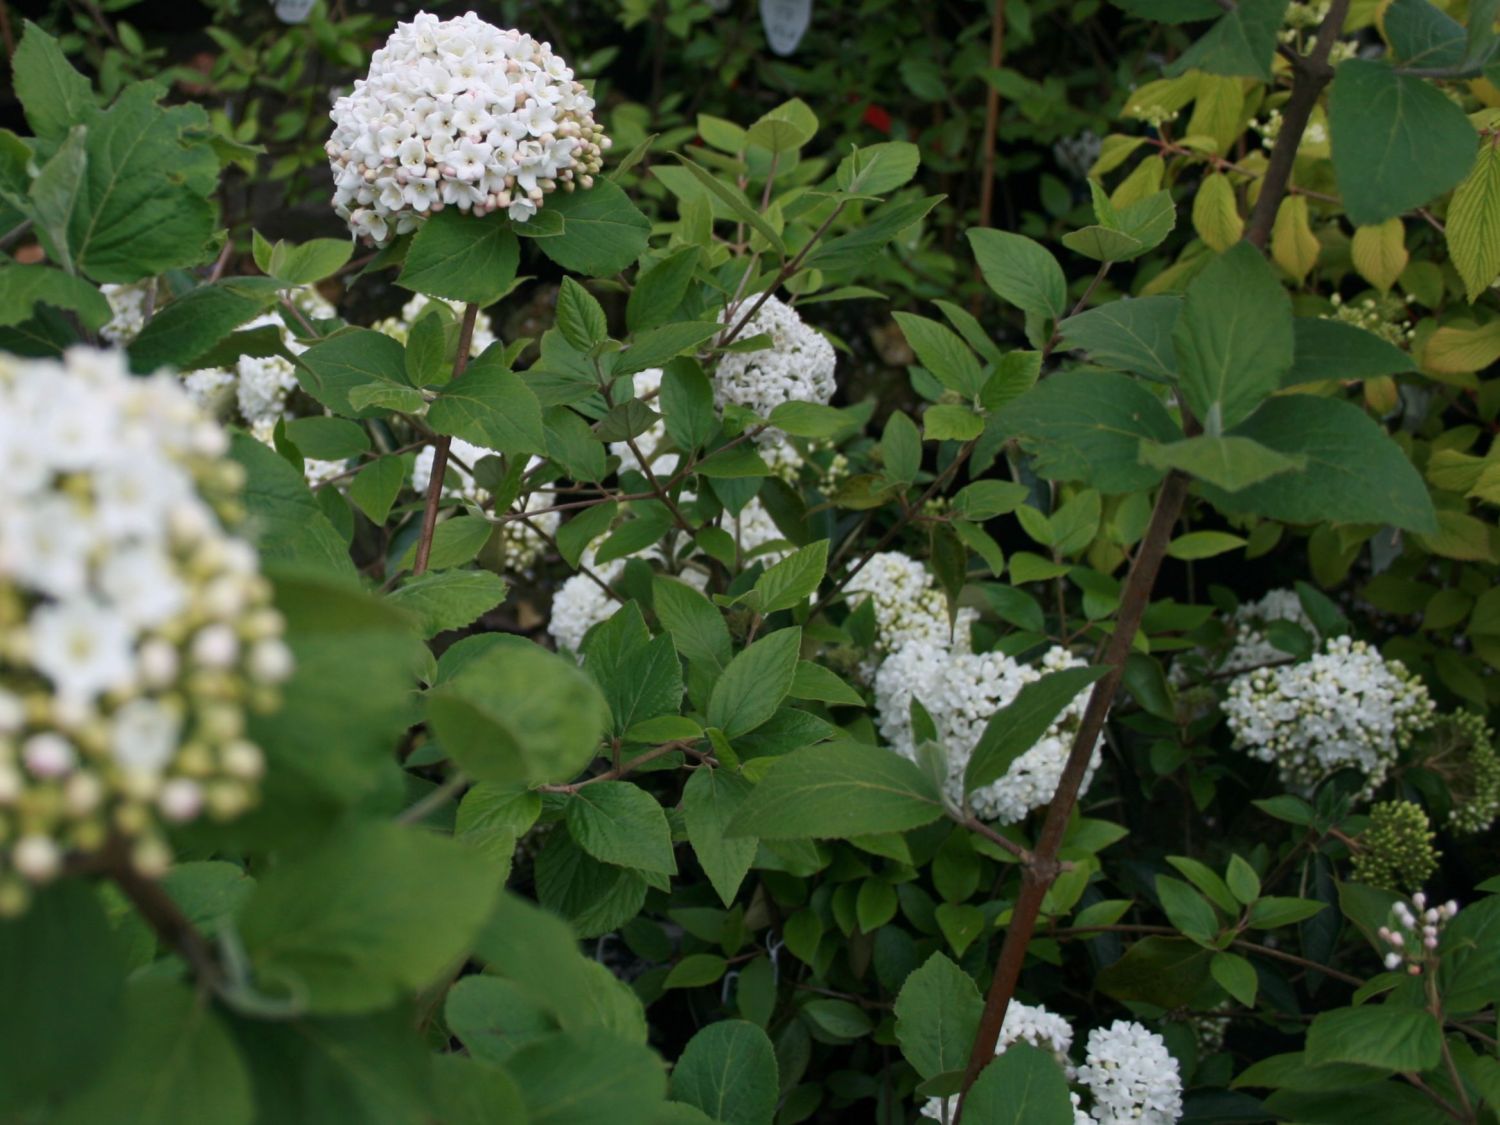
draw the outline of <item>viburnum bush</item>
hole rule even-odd
[[[1500,877],[1494,847],[1500,779],[1490,715],[1500,696],[1500,377],[1500,13],[1490,4],[1118,0],[1123,31],[1172,55],[1118,92],[1119,120],[1045,242],[981,223],[943,250],[921,146],[847,143],[796,98],[743,125],[706,116],[696,137],[611,145],[606,108],[541,32],[422,12],[401,23],[330,102],[327,237],[293,242],[221,226],[220,175],[257,157],[196,104],[169,104],[151,80],[94,87],[43,29],[27,23],[11,64],[30,135],[1,134],[0,383],[0,1117],[21,1122],[667,1125],[776,1123],[1493,1122],[1500,1111]],[[921,307],[884,310],[935,283],[886,278],[942,253],[953,284]],[[896,342],[904,383],[879,381],[856,329]],[[384,283],[403,291],[380,317],[353,311]]]

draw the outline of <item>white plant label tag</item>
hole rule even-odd
[[[772,51],[779,56],[789,56],[795,51],[810,23],[812,0],[760,0],[760,12],[767,40]]]
[[[315,0],[275,0],[274,12],[278,19],[287,24],[300,24],[308,18]]]

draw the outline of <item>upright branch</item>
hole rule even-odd
[[[422,524],[413,567],[414,576],[423,574],[428,566],[452,438],[447,435],[439,435],[434,442],[434,453],[431,475],[425,499]],[[458,379],[466,369],[479,308],[477,303],[471,302],[466,305],[453,366],[453,379]]]
[[[1115,625],[1100,658],[1109,671],[1094,686],[1031,858],[1023,863],[1021,890],[1007,928],[964,1079],[956,1122],[962,1118],[964,1099],[983,1068],[993,1060],[1005,1014],[1014,993],[1045,895],[1061,870],[1057,857],[1088,766],[1119,686],[1132,643],[1149,602],[1171,534],[1184,506],[1189,480],[1175,470],[1167,475],[1160,489],[1145,536],[1128,572]],[[1328,59],[1348,11],[1349,0],[1333,0],[1310,54],[1293,62],[1293,90],[1245,238],[1264,252],[1280,201],[1286,194],[1294,159],[1317,99],[1333,75]],[[1187,417],[1184,429],[1194,429]]]

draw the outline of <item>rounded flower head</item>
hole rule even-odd
[[[594,101],[563,60],[548,46],[519,31],[495,28],[471,12],[447,21],[425,12],[397,26],[387,43],[373,54],[368,75],[335,103],[331,116],[336,126],[326,146],[336,187],[333,205],[358,237],[377,245],[416,227],[428,215],[448,205],[479,214],[504,210],[513,221],[524,222],[537,212],[550,191],[591,186],[610,142],[592,116]]]
[[[977,615],[972,609],[961,608],[953,627],[949,622],[946,599],[926,565],[898,550],[876,553],[848,581],[845,588],[848,602],[855,608],[867,601],[871,602],[876,625],[876,648],[883,653],[894,653],[914,642],[945,648],[954,639],[965,645],[969,627]]]
[[[1276,763],[1285,784],[1305,791],[1339,769],[1352,768],[1366,775],[1365,793],[1371,793],[1385,778],[1401,747],[1431,723],[1434,704],[1424,685],[1397,660],[1387,661],[1370,645],[1345,636],[1330,639],[1319,653],[1301,663],[1245,673],[1231,682],[1224,710],[1237,744],[1259,760]]]
[[[1434,835],[1425,812],[1415,802],[1397,800],[1378,803],[1371,809],[1371,825],[1358,837],[1359,848],[1351,858],[1355,877],[1359,882],[1390,890],[1419,889],[1437,868],[1441,853],[1433,847]]]
[[[580,654],[586,636],[592,628],[613,616],[622,603],[604,587],[614,588],[630,559],[661,560],[661,552],[653,547],[629,556],[600,563],[596,561],[596,552],[605,540],[601,537],[584,551],[579,572],[566,579],[554,594],[547,629],[558,649]],[[701,570],[687,569],[675,577],[702,592],[707,586],[707,574]]]
[[[767,298],[739,336],[742,341],[761,335],[769,336],[770,344],[761,350],[727,353],[720,359],[714,377],[715,399],[720,408],[732,403],[748,409],[765,419],[778,404],[794,401],[828,404],[836,389],[835,374],[836,358],[833,346],[821,334],[803,322],[797,311],[774,296]],[[747,304],[726,309],[725,323],[737,323]]]
[[[1182,1116],[1182,1084],[1177,1060],[1170,1054],[1162,1037],[1134,1021],[1116,1021],[1107,1028],[1095,1028],[1088,1035],[1085,1063],[1078,1070],[1078,1078],[1092,1096],[1090,1113],[1094,1121],[1107,1125],[1171,1125]]]
[[[0,475],[0,891],[0,902],[23,903],[25,885],[55,876],[68,853],[94,851],[111,838],[128,840],[138,861],[160,866],[164,827],[200,815],[230,816],[252,803],[261,752],[243,737],[246,709],[274,702],[274,686],[290,672],[290,657],[253,549],[226,533],[223,521],[238,516],[235,494],[243,478],[238,466],[222,459],[228,441],[169,374],[132,378],[121,354],[74,348],[61,361],[0,359],[0,462],[13,470]]]
[[[1000,653],[973,654],[965,644],[938,645],[927,642],[908,643],[882,662],[875,675],[876,702],[881,733],[896,751],[917,762],[919,749],[911,725],[911,703],[918,699],[931,717],[948,760],[946,796],[957,807],[963,803],[965,770],[992,714],[1011,703],[1026,684],[1039,680],[1044,674],[1085,663],[1058,646],[1046,652],[1038,668],[1024,665]],[[1052,800],[1088,697],[1086,689],[1069,705],[1038,742],[1015,759],[1001,778],[970,793],[969,804],[980,818],[1013,824]],[[1101,758],[1097,743],[1083,784],[1085,791]]]
[[[1441,777],[1451,803],[1447,811],[1447,826],[1456,833],[1473,834],[1486,830],[1500,814],[1500,759],[1483,716],[1477,712],[1463,711],[1439,717],[1422,739],[1414,761]]]

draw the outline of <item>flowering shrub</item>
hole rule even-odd
[[[1490,712],[1500,697],[1495,458],[1496,13],[1402,0],[1384,7],[1121,0],[1108,18],[1152,68],[1108,99],[1120,131],[1059,145],[1036,184],[1047,217],[1002,224],[990,177],[968,201],[967,115],[871,145],[826,126],[829,114],[896,130],[904,116],[833,105],[815,75],[767,65],[741,101],[794,79],[810,98],[684,122],[676,93],[649,112],[540,33],[419,12],[365,58],[359,22],[316,15],[311,36],[362,78],[331,98],[329,238],[270,238],[245,223],[237,177],[258,166],[233,124],[113,70],[96,89],[43,29],[25,25],[13,69],[29,136],[0,136],[0,423],[0,1101],[16,1120],[791,1125],[800,1122],[1488,1121],[1494,1118],[1500,909],[1492,836],[1500,794]],[[909,44],[868,66],[937,106],[990,83],[981,147],[1005,147],[1019,115],[1063,114],[1005,62],[1000,23],[990,66],[973,34],[942,48],[952,81]],[[718,19],[674,0],[649,17],[653,44]],[[1011,7],[1016,36],[1070,11]],[[694,40],[693,59],[734,60],[737,47]]]

